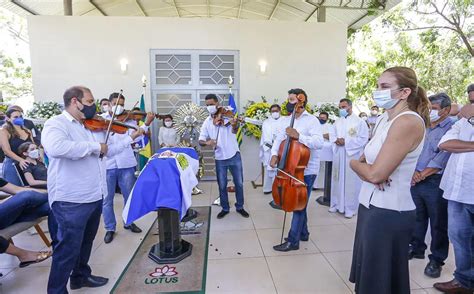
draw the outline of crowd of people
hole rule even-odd
[[[452,111],[452,101],[446,93],[438,93],[427,97],[413,70],[405,67],[394,67],[386,70],[379,78],[373,94],[374,105],[368,115],[354,113],[351,99],[342,99],[339,103],[339,118],[331,125],[328,113],[323,112],[317,117],[304,110],[309,98],[303,89],[289,89],[286,109],[292,116],[281,116],[281,106],[276,104],[269,107],[270,117],[263,122],[260,157],[265,167],[263,194],[274,193],[273,181],[281,174],[279,150],[283,140],[293,140],[309,149],[310,158],[304,169],[304,181],[309,202],[313,187],[323,168],[321,152],[325,147],[332,152],[331,197],[329,213],[342,213],[347,219],[358,215],[350,276],[357,293],[410,293],[409,259],[424,258],[428,247],[424,240],[429,224],[431,234],[430,255],[424,273],[431,278],[439,278],[448,254],[449,244],[453,245],[456,268],[453,281],[433,284],[435,288],[447,293],[472,293],[474,288],[473,255],[474,199],[472,195],[473,183],[470,176],[474,175],[474,105],[465,105],[457,112]],[[89,262],[93,242],[103,216],[106,233],[103,242],[112,243],[117,230],[117,221],[114,212],[114,198],[118,186],[126,203],[135,182],[137,163],[134,145],[148,135],[155,114],[147,113],[141,123],[133,116],[125,116],[123,123],[130,128],[123,134],[91,131],[83,122],[92,119],[109,120],[125,112],[125,97],[120,93],[112,93],[109,98],[100,100],[100,116],[91,90],[82,86],[75,86],[66,90],[63,96],[65,109],[63,113],[48,120],[41,132],[23,116],[23,110],[17,106],[10,107],[5,113],[6,119],[0,131],[0,144],[5,157],[0,190],[13,196],[0,204],[0,230],[18,222],[30,221],[47,216],[52,243],[52,251],[38,252],[21,249],[0,238],[0,252],[17,256],[22,267],[53,257],[47,293],[67,293],[68,280],[72,290],[87,287],[99,287],[107,284],[108,278],[93,275]],[[244,208],[243,167],[236,135],[240,121],[234,117],[220,118],[223,107],[214,93],[205,97],[206,108],[209,113],[200,130],[199,145],[213,147],[221,210],[217,215],[218,220],[226,217],[231,211],[228,196],[228,171],[232,176],[235,188],[236,212],[247,219],[250,215]],[[299,250],[300,242],[309,241],[307,203],[303,209],[293,211],[290,231],[284,243],[272,247],[277,251]],[[165,115],[158,135],[160,147],[173,147],[179,143],[171,115]],[[123,227],[133,233],[143,232],[134,223]],[[469,101],[474,104],[474,84],[467,88]],[[281,209],[280,205],[271,201],[272,208]]]

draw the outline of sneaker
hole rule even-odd
[[[226,216],[229,212],[230,211],[226,211],[222,210],[222,211],[218,213],[217,218],[220,219],[221,219]]]
[[[330,207],[328,211],[331,213],[336,213],[337,212],[337,208],[333,207],[331,207],[331,209]]]
[[[237,209],[236,211],[245,218],[249,218],[249,216],[248,212],[246,212],[243,208],[241,209]]]
[[[219,197],[215,199],[212,205],[220,206],[220,197]]]

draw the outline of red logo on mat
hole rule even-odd
[[[161,268],[157,267],[154,272],[150,273],[149,276],[154,277],[170,276],[174,276],[178,274],[178,272],[176,272],[176,267],[170,267],[167,265],[166,265]]]

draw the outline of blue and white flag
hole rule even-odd
[[[170,208],[179,211],[181,219],[191,205],[191,201],[192,189],[199,183],[196,176],[199,167],[198,154],[193,148],[162,148],[152,156],[140,174],[129,196],[122,215],[125,224],[128,225],[150,212],[162,207]]]

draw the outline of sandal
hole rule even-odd
[[[26,267],[32,264],[39,263],[47,259],[52,256],[52,252],[50,251],[40,251],[42,252],[38,252],[36,259],[37,260],[20,262],[19,267],[22,268]]]

